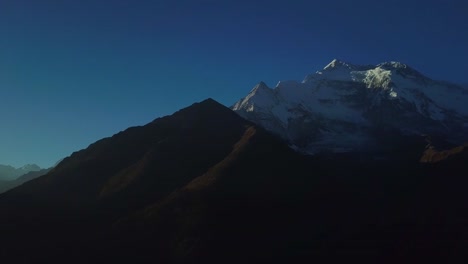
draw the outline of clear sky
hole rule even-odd
[[[169,114],[196,101],[211,97],[228,106],[247,94],[256,83],[263,81],[273,87],[279,80],[302,79],[305,75],[321,69],[334,58],[356,64],[371,64],[393,60],[407,63],[432,78],[468,84],[468,2],[464,0],[425,0],[366,1],[352,0],[290,1],[196,0],[189,1],[167,0],[162,1],[114,0],[0,0],[0,163],[18,166],[31,162],[45,167],[101,138],[114,134],[130,126],[141,125],[161,116]]]

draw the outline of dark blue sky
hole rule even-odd
[[[160,116],[169,114],[196,101],[211,97],[228,106],[244,95],[257,83],[262,80],[272,87],[280,80],[294,79],[301,80],[306,75],[322,68],[334,58],[357,64],[370,64],[393,60],[407,63],[432,78],[468,84],[468,4],[465,0],[325,1],[194,1],[81,0],[2,0],[0,4],[0,164],[21,165],[31,163],[47,166],[103,137],[109,136],[130,126],[144,124]]]

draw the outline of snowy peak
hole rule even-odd
[[[262,90],[269,89],[271,89],[262,81],[255,86],[254,87],[251,91],[250,93],[255,93]]]
[[[405,64],[393,61],[372,65],[355,65],[334,59],[320,71],[307,75],[302,82],[292,81],[281,81],[272,89],[262,82],[256,85],[247,96],[236,103],[232,109],[245,118],[281,136],[288,141],[296,148],[306,152],[313,152],[317,148],[350,149],[365,145],[373,140],[373,131],[394,130],[409,134],[441,134],[454,138],[468,140],[468,91],[462,87],[448,83],[432,80]]]
[[[333,70],[339,68],[344,68],[342,67],[352,70],[356,67],[354,65],[341,61],[337,59],[333,59],[330,63],[323,68],[323,70]]]
[[[384,62],[377,65],[376,68],[378,68],[391,71],[405,78],[410,78],[417,79],[422,82],[426,81],[432,81],[427,77],[422,74],[413,68],[407,65],[400,62],[390,61],[392,62]]]
[[[248,109],[248,111],[253,111],[255,110],[267,108],[272,102],[276,101],[275,96],[273,89],[271,89],[262,81],[253,88],[246,97],[238,101],[232,108],[235,109]]]
[[[311,83],[322,80],[330,80],[349,81],[353,81],[352,73],[360,70],[367,69],[367,66],[362,66],[356,65],[349,63],[336,59],[334,59],[321,70],[316,72],[312,74],[307,75],[303,81],[303,83]]]
[[[19,170],[28,171],[26,172],[33,171],[38,171],[42,169],[37,165],[35,164],[27,164],[19,168]]]
[[[260,97],[269,97],[273,96],[273,89],[269,88],[264,82],[261,82],[255,86],[254,87],[250,92],[246,98],[247,99],[249,99],[255,96]]]
[[[384,62],[377,65],[377,67],[378,67],[386,69],[404,69],[409,68],[408,65],[404,64],[400,62],[391,61],[389,62]]]
[[[345,81],[354,81],[361,82],[366,77],[374,75],[382,76],[382,74],[388,76],[393,75],[399,75],[405,78],[409,78],[416,79],[420,82],[428,82],[431,80],[416,70],[403,63],[394,61],[385,62],[374,65],[357,65],[349,63],[336,59],[334,59],[321,70],[311,74],[307,75],[303,81],[303,83],[311,83],[322,80]]]
[[[362,68],[362,66],[359,66],[348,63],[335,59],[334,60],[324,67],[322,71],[315,72],[318,74],[323,76],[320,77],[324,78],[351,81],[350,77],[352,72],[358,70]]]

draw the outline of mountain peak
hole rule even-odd
[[[403,63],[394,61],[385,62],[375,65],[354,65],[334,58],[324,69],[308,75],[301,83],[292,81],[281,82],[273,89],[261,89],[267,86],[263,83],[258,84],[251,93],[237,102],[232,109],[249,120],[284,138],[291,144],[308,153],[314,153],[319,149],[330,149],[345,150],[377,146],[377,141],[373,129],[389,128],[404,134],[432,133],[444,137],[450,136],[450,140],[457,144],[467,139],[465,131],[468,126],[468,110],[466,106],[468,92],[459,86],[432,80]]]
[[[359,70],[363,67],[361,66],[354,65],[337,59],[333,59],[330,63],[326,65],[323,69],[312,74],[307,75],[303,81],[303,83],[314,82],[325,78],[328,79],[335,79],[351,81],[350,77],[350,73],[353,71]]]
[[[224,106],[215,100],[211,98],[208,98],[204,100],[198,103],[198,104],[207,105],[214,105],[221,106],[225,107]]]
[[[185,108],[183,108],[173,114],[174,115],[163,117],[164,118],[169,118],[176,119],[182,117],[187,121],[192,119],[196,119],[200,116],[214,118],[221,114],[232,115],[230,109],[215,100],[211,98],[209,98],[199,102],[197,102]],[[155,122],[161,118],[158,118],[152,122]]]
[[[353,68],[354,65],[347,63],[337,59],[333,59],[329,64],[325,66],[323,70],[328,70],[341,67],[350,68],[350,69]]]
[[[410,68],[409,66],[403,63],[395,61],[387,61],[389,62],[384,62],[377,65],[377,67],[388,69],[394,68],[395,69],[403,69]]]
[[[255,93],[259,91],[266,90],[272,90],[262,81],[260,82],[256,85],[254,86],[250,92],[251,94]]]
[[[406,64],[400,62],[394,61],[390,61],[388,62],[384,62],[377,65],[376,64],[376,68],[398,72],[397,73],[404,77],[411,76],[417,78],[421,80],[431,80],[413,68]]]
[[[396,69],[403,70],[407,70],[416,71],[406,64],[396,61],[388,61],[380,63],[376,65],[356,65],[349,63],[343,61],[338,59],[333,59],[332,61],[323,68],[323,70],[330,70],[342,68],[352,70],[368,70],[374,68],[380,68],[388,70]]]
[[[185,111],[198,108],[214,108],[212,107],[219,108],[226,108],[225,106],[215,100],[211,98],[208,98],[204,100],[199,102],[194,103],[191,105],[187,107],[183,108],[176,112],[176,113],[178,112]]]
[[[395,61],[388,61],[380,63],[376,65],[357,65],[349,63],[346,62],[338,59],[333,59],[332,61],[323,68],[323,70],[330,70],[340,68],[346,68],[352,70],[368,70],[368,69],[380,67],[380,68],[389,70],[392,69],[413,69],[409,66],[401,62]]]
[[[270,89],[269,88],[266,84],[265,82],[261,81],[253,88],[256,89],[262,89],[266,88]]]
[[[37,171],[42,169],[37,165],[35,164],[27,164],[19,168],[20,170],[31,171]]]
[[[11,166],[0,165],[0,180],[13,180],[17,178],[22,175],[32,171],[40,171],[41,169],[38,165],[34,164],[28,164],[18,168]]]

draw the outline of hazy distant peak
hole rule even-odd
[[[30,171],[36,171],[41,170],[41,167],[37,166],[39,165],[33,164],[27,164],[17,169],[27,171],[29,172]]]
[[[40,171],[41,169],[38,165],[34,164],[27,164],[19,168],[17,168],[7,165],[0,165],[0,180],[13,180],[26,173],[34,171]]]

